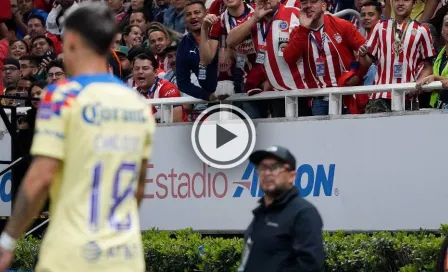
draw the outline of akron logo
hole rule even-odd
[[[288,27],[288,23],[286,21],[282,21],[281,23],[280,21],[279,28],[282,30],[286,30]]]

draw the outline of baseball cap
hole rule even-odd
[[[296,170],[296,162],[295,158],[288,149],[280,146],[272,146],[262,150],[258,150],[254,152],[250,155],[249,159],[253,164],[258,165],[260,162],[266,158],[271,157],[275,158],[289,165],[292,169]]]
[[[129,52],[129,48],[125,46],[119,46],[115,48],[115,52],[118,54],[122,54],[126,56],[127,56]]]
[[[13,58],[9,58],[11,57],[7,58],[4,61],[4,65],[13,65],[20,69],[20,65],[19,61]]]

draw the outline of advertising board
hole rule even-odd
[[[302,196],[315,205],[323,217],[325,230],[397,230],[438,229],[441,223],[448,223],[448,215],[445,211],[448,197],[448,183],[444,169],[446,164],[441,146],[448,135],[448,114],[433,113],[383,117],[345,118],[329,120],[316,120],[256,122],[257,141],[255,149],[264,148],[273,145],[283,145],[291,150],[298,162],[296,183]],[[206,166],[197,157],[192,149],[190,140],[191,126],[183,125],[159,126],[155,137],[153,157],[147,168],[147,181],[144,200],[141,209],[141,229],[156,228],[171,230],[190,227],[196,230],[216,232],[244,231],[252,217],[252,210],[263,193],[258,186],[258,179],[253,165],[246,163],[230,170],[221,170]]]

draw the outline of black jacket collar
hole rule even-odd
[[[259,201],[260,205],[255,209],[253,211],[254,214],[256,214],[263,209],[280,209],[287,205],[288,202],[299,195],[298,187],[294,186],[291,189],[282,193],[267,207],[265,206],[264,197],[262,197]]]

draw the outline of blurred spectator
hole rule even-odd
[[[114,12],[116,20],[116,23],[119,24],[126,14],[126,12],[123,5],[124,0],[108,0],[106,1],[105,1],[111,10]]]
[[[146,33],[148,25],[149,20],[142,9],[138,10],[136,10],[131,13],[129,20],[129,24],[131,25],[135,25],[139,26],[142,32],[142,36],[146,35]]]
[[[187,35],[185,35],[179,43],[176,58],[176,74],[178,86],[181,92],[196,98],[213,101],[217,99],[214,93],[217,86],[217,58],[207,66],[201,70],[201,77],[199,76],[200,70],[199,41],[201,33],[201,27],[203,20],[206,15],[206,9],[204,3],[199,0],[194,0],[187,3],[185,7],[185,19],[186,25],[189,31]],[[191,73],[194,73],[199,80],[200,88],[191,82]]]
[[[361,10],[361,24],[368,34],[372,31],[372,29],[377,23],[380,19],[382,10],[381,4],[377,2],[367,2],[362,5]],[[377,64],[373,62],[370,66],[368,71],[364,77],[364,85],[373,85],[377,71]]]
[[[35,127],[35,122],[37,110],[40,102],[38,101],[31,101],[30,106],[31,104],[31,109],[27,111],[27,114],[25,119],[23,123],[19,125],[19,129],[29,129],[33,132]],[[48,84],[44,81],[37,81],[32,84],[30,88],[28,96],[32,98],[38,98],[42,95],[43,90],[47,85]]]
[[[168,36],[168,33],[164,26],[160,24],[156,23],[152,23],[152,24],[148,30],[148,40],[149,48],[154,55],[155,55],[160,67],[165,71],[166,67],[164,67],[164,60],[165,56],[164,51],[167,46],[171,41]],[[156,24],[158,25],[153,25]]]
[[[12,43],[11,44],[9,48],[9,53],[10,57],[11,57],[18,60],[21,57],[28,54],[28,46],[26,42],[22,40],[17,40]]]
[[[131,63],[127,57],[128,51],[129,53],[129,48],[128,48],[124,46],[120,46],[114,49],[119,59],[121,64],[122,74],[124,81],[130,76],[132,71],[131,68]]]
[[[50,62],[46,68],[47,70],[47,83],[49,84],[53,84],[60,80],[62,80],[66,78],[66,77],[63,64],[61,60],[54,60]]]
[[[118,33],[115,35],[113,48],[115,48],[121,45],[122,43],[122,35],[120,31],[119,33]]]
[[[19,0],[17,1],[18,5],[18,9],[16,13],[15,14],[15,18],[17,25],[19,29],[17,34],[18,38],[21,38],[25,36],[28,31],[27,28],[28,20],[29,20],[31,16],[38,15],[44,20],[44,24],[47,19],[48,14],[44,11],[36,8],[33,0]]]
[[[378,69],[376,77],[375,84],[405,83],[414,82],[418,79],[432,74],[432,63],[431,59],[435,54],[435,52],[430,32],[426,26],[410,19],[411,13],[415,2],[411,0],[399,0],[393,2],[394,6],[395,19],[379,22],[370,33],[367,45],[360,50],[360,55],[369,66],[375,60],[378,64]],[[372,93],[371,99],[366,108],[367,113],[387,112],[391,110],[391,92]],[[419,93],[418,91],[410,91],[405,102],[405,106],[406,110],[417,110],[419,109],[416,97]],[[419,72],[419,67],[423,62],[423,70]]]
[[[68,15],[72,12],[77,9],[78,3],[74,0],[60,0],[56,1],[54,6],[50,12],[47,18],[46,24],[46,28],[49,33],[59,36],[61,36],[63,32],[63,28],[64,16]]]
[[[353,24],[343,19],[325,13],[326,7],[326,3],[322,0],[301,0],[302,11],[300,14],[300,26],[296,27],[292,32],[290,41],[283,50],[285,61],[290,65],[296,64],[303,57],[306,85],[310,88],[318,88],[352,86],[358,85],[365,73],[365,69],[360,69],[354,54],[366,41],[365,39]],[[356,97],[350,96],[344,96],[344,103],[349,109],[351,114],[356,114],[363,113],[365,105],[368,99],[367,95],[357,95]],[[312,99],[312,115],[328,115],[328,97],[317,97]]]
[[[373,2],[367,2],[363,4],[360,10],[360,14],[361,20],[360,22],[362,27],[367,31],[368,35],[379,20],[380,20],[382,12],[382,8],[380,3],[375,1],[371,1]]]
[[[33,56],[40,57],[44,57],[45,55],[49,55],[52,52],[54,52],[54,46],[52,40],[43,35],[38,35],[31,40],[31,44],[32,48],[31,53]]]
[[[142,54],[136,57],[133,64],[133,69],[134,79],[136,83],[138,92],[147,98],[151,99],[156,98],[181,97],[181,95],[177,87],[170,82],[157,77],[155,70],[157,69],[158,63],[154,56],[150,55]],[[173,122],[179,122],[188,121],[182,106],[180,105],[173,108]],[[160,110],[153,106],[153,112],[156,119],[160,119]]]
[[[39,64],[35,57],[34,57],[26,55],[24,56],[22,56],[19,60],[20,65],[20,69],[22,77],[28,76],[32,76],[35,77],[38,73],[39,69],[38,68]]]
[[[18,93],[23,97],[27,97],[31,88],[31,85],[36,81],[33,77],[29,76],[22,76],[17,83],[17,89],[16,87],[17,93]]]
[[[231,47],[235,47],[243,41],[250,35],[257,50],[256,63],[264,65],[264,69],[270,84],[274,89],[283,91],[301,89],[306,88],[303,72],[304,70],[302,59],[290,65],[286,64],[283,54],[283,50],[289,40],[290,31],[299,24],[299,9],[292,7],[286,7],[277,0],[270,0],[265,2],[259,2],[252,16],[237,28],[233,28],[228,34],[227,41],[227,46]],[[271,108],[271,115],[274,117],[280,117],[285,116],[284,99],[270,100]],[[302,116],[310,115],[309,108],[307,104],[307,100],[299,99],[299,115]]]
[[[165,48],[164,53],[166,58],[165,59],[165,65],[167,69],[166,73],[163,78],[164,79],[176,85],[177,85],[176,74],[176,56],[178,45],[179,44],[175,41],[174,41]]]
[[[448,54],[447,50],[448,44],[448,13],[443,20],[441,35],[445,43],[444,47],[440,51],[437,56],[434,62],[433,71],[433,75],[428,76],[421,79],[417,82],[417,88],[421,88],[422,86],[430,83],[434,81],[442,81],[443,89],[439,91],[434,91],[431,96],[430,103],[431,108],[447,109],[448,101],[448,92],[446,91],[448,86]]]
[[[186,32],[185,25],[184,9],[186,2],[186,0],[171,0],[171,5],[164,11],[163,24],[169,28],[173,30],[182,34]],[[193,31],[190,28],[189,31]]]
[[[2,71],[2,75],[0,78],[0,94],[3,94],[4,88],[5,82],[4,84],[3,78],[5,74],[3,71],[4,61],[8,56],[9,52],[9,48],[10,38],[10,32],[8,28],[5,23],[0,23],[0,71]],[[12,37],[15,38],[15,35]]]
[[[151,0],[131,0],[129,9],[127,11],[125,16],[120,23],[119,28],[123,30],[126,26],[130,24],[130,17],[134,10],[135,11],[142,10],[145,15],[146,19],[147,17],[148,22],[151,22],[153,17],[152,15],[153,1]]]
[[[164,12],[169,6],[169,0],[156,0],[157,7],[153,9],[153,17],[155,22],[158,22],[163,23],[163,18]]]
[[[4,60],[4,64],[2,70],[2,80],[4,85],[7,86],[12,85],[16,85],[19,80],[21,76],[20,69],[20,65],[18,60],[11,58],[7,58]]]
[[[143,46],[136,46],[128,50],[128,51],[127,57],[131,64],[131,68],[132,67],[135,57],[141,54],[147,55],[151,55],[151,53],[148,49]],[[135,84],[132,72],[131,73],[126,80],[126,84],[130,87],[136,87],[136,84]]]
[[[127,26],[126,26],[122,33],[123,45],[124,45],[129,48],[133,48],[134,46],[141,45],[142,43],[142,31],[139,26],[133,25],[129,25]]]
[[[434,15],[435,12],[439,3],[439,0],[415,0],[411,10],[410,19],[419,21],[420,22],[429,22]],[[385,14],[387,18],[396,18],[396,14],[397,14],[394,2],[404,2],[406,0],[385,0]],[[400,3],[396,4],[401,5]]]
[[[38,36],[42,36],[43,35],[52,40],[54,48],[56,54],[60,54],[62,51],[62,47],[60,42],[58,38],[54,35],[46,31],[46,26],[42,17],[38,15],[34,15],[29,17],[28,26],[28,36],[23,39],[29,38],[30,40]]]
[[[17,94],[16,86],[15,85],[11,85],[5,88],[4,94],[8,96],[16,96]],[[15,99],[11,99],[7,98],[8,99],[2,99],[2,104],[6,106],[17,106],[17,103]]]

